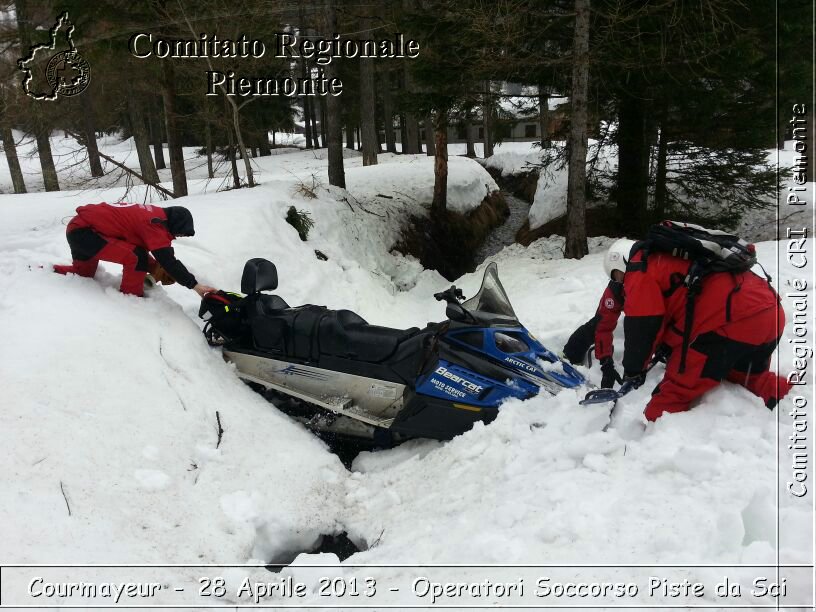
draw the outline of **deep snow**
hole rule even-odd
[[[780,519],[785,529],[776,547],[776,415],[741,388],[725,383],[687,413],[667,416],[643,428],[641,413],[660,370],[652,371],[647,385],[620,401],[611,429],[600,432],[608,417],[603,407],[578,408],[576,391],[507,404],[496,421],[448,442],[414,441],[389,451],[360,454],[349,473],[321,442],[245,387],[200,334],[195,293],[176,287],[154,289],[144,301],[118,294],[116,266],[106,266],[95,280],[57,276],[37,266],[68,259],[63,224],[78,204],[116,197],[118,187],[107,191],[3,196],[0,200],[0,320],[6,348],[0,353],[0,384],[4,390],[0,444],[5,449],[0,472],[0,538],[3,562],[259,563],[311,546],[319,534],[345,531],[366,550],[343,564],[444,563],[672,563],[775,564],[778,550],[785,562],[811,563],[813,519],[809,505],[783,503]],[[197,237],[177,241],[178,256],[205,282],[237,291],[244,260],[264,256],[279,265],[280,293],[290,304],[313,303],[353,309],[373,323],[405,327],[443,319],[443,308],[430,297],[448,283],[409,258],[388,253],[401,219],[427,201],[433,178],[428,158],[381,156],[381,165],[364,169],[352,153],[347,173],[350,195],[324,186],[325,163],[317,153],[292,150],[260,161],[260,188],[203,194],[205,181],[194,182],[194,194],[175,203],[189,206],[196,219]],[[558,350],[575,327],[592,315],[604,285],[600,257],[609,240],[592,239],[591,255],[579,261],[561,259],[558,238],[508,247],[493,257],[518,316],[544,344]],[[592,579],[644,580],[655,572],[714,583],[725,573],[748,584],[759,570],[698,568],[656,569],[583,568],[535,572]],[[377,604],[422,603],[385,587],[409,585],[418,568],[284,569],[313,584],[321,572],[380,581]],[[450,187],[460,207],[475,206],[495,183],[474,161],[451,159]],[[309,211],[316,223],[306,243],[283,220],[289,205]],[[170,568],[142,573],[197,590],[199,569]],[[783,293],[793,274],[777,270],[776,243],[762,243],[759,256]],[[482,579],[485,571],[472,568],[421,569],[436,580]],[[263,569],[232,568],[222,574],[233,587],[246,576],[271,581]],[[314,200],[295,193],[299,180],[309,181],[313,172],[322,180]],[[468,297],[477,290],[483,268],[456,281]],[[811,599],[801,581],[789,590],[789,602]],[[492,578],[509,581],[522,571],[492,569]],[[623,603],[655,605],[643,590]],[[790,364],[790,346],[783,340],[780,360]],[[218,450],[216,411],[225,430]],[[698,603],[719,604],[710,589]],[[180,601],[162,593],[152,603]],[[316,248],[330,256],[324,263],[313,256]],[[598,382],[597,364],[587,374]],[[310,562],[335,563],[325,556]]]

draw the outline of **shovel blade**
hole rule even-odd
[[[620,396],[618,391],[611,389],[595,389],[587,393],[584,399],[578,403],[582,405],[587,405],[605,403],[615,403]]]

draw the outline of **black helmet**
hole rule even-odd
[[[176,237],[194,236],[195,232],[193,218],[191,213],[187,208],[179,206],[164,207],[167,219],[167,227],[171,234]]]

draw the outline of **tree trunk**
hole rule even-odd
[[[210,121],[208,117],[205,121],[205,144],[207,163],[208,178],[214,178],[213,158],[212,130]]]
[[[22,172],[17,153],[15,140],[11,128],[4,127],[0,131],[2,134],[2,141],[12,180],[14,193],[25,193],[27,192]]]
[[[646,105],[638,85],[633,83],[632,91],[622,92],[618,110],[618,171],[616,193],[617,206],[622,216],[632,221],[634,229],[638,231],[645,228],[647,211],[649,172],[649,147],[646,120]]]
[[[663,218],[665,214],[667,201],[667,186],[666,182],[667,176],[667,165],[668,137],[666,130],[665,121],[660,126],[660,134],[658,147],[655,186],[655,215],[659,218]]]
[[[165,169],[166,165],[164,157],[162,133],[160,116],[161,116],[160,108],[161,104],[156,104],[155,98],[150,103],[150,112],[148,118],[148,126],[150,138],[153,148],[154,163],[156,169]]]
[[[469,115],[465,122],[465,130],[467,146],[466,151],[466,156],[470,158],[476,158],[475,144],[474,131],[474,127]]]
[[[305,147],[308,149],[314,148],[312,137],[311,115],[310,108],[310,100],[308,96],[304,96],[302,105],[304,125]]]
[[[434,170],[434,182],[432,206],[432,212],[441,213],[446,210],[447,200],[448,153],[447,148],[447,110],[439,110],[437,113],[433,131],[435,139]],[[430,126],[430,116],[426,120]]]
[[[400,142],[403,153],[405,150],[405,142],[407,141],[406,128],[406,119],[404,114],[399,114],[399,122]]]
[[[228,148],[231,165],[233,180],[233,188],[237,189],[241,186],[237,163],[237,154],[233,132],[230,126],[228,124],[226,128],[228,139]]]
[[[154,164],[150,149],[150,140],[145,125],[145,123],[138,100],[128,97],[127,102],[128,114],[135,146],[137,151],[141,173],[149,183],[159,183],[159,177]]]
[[[46,191],[59,191],[60,189],[56,170],[50,146],[50,131],[43,127],[38,126],[36,129],[36,138],[38,151],[44,182],[44,187]]]
[[[619,103],[618,150],[619,157],[616,196],[617,205],[622,214],[633,221],[638,229],[642,227],[646,212],[648,181],[648,156],[644,156],[646,139],[645,112],[642,100],[625,93]]]
[[[311,119],[310,104],[310,100],[309,96],[301,96],[302,108],[302,114],[304,126],[305,147],[309,149],[313,148]],[[304,39],[306,36],[306,30],[304,24],[304,15],[303,6],[298,6],[298,39]],[[301,79],[307,79],[307,65],[305,57],[301,56],[300,62]]]
[[[780,150],[784,150],[784,146],[787,133],[789,119],[787,113],[787,109],[784,104],[777,104],[777,127],[776,131],[777,149]]]
[[[490,91],[490,81],[485,81],[482,107],[483,139],[483,158],[487,158],[493,155],[493,146],[491,130],[491,116],[492,112],[491,108]]]
[[[435,156],[435,148],[434,143],[436,136],[435,134],[436,128],[430,115],[427,115],[424,120],[424,130],[426,149],[426,155],[431,156]]]
[[[224,95],[232,113],[233,127],[237,142],[238,148],[244,163],[248,186],[253,188],[255,185],[254,178],[250,159],[243,138],[240,122],[239,110],[235,101],[231,98]]]
[[[383,104],[383,114],[386,151],[392,153],[396,153],[396,143],[393,124],[394,113],[391,86],[391,71],[385,70],[382,75],[382,85],[381,89]]]
[[[212,121],[214,117],[214,105],[209,96],[207,97],[204,103],[205,104],[204,108],[205,110],[203,119],[204,121],[205,148],[207,163],[208,178],[214,178],[213,155],[214,150],[212,136]]]
[[[361,141],[364,166],[377,165],[378,134],[377,129],[376,96],[374,81],[374,60],[370,58],[361,58],[359,62],[360,72],[360,107]],[[361,20],[363,31],[361,35],[363,39],[370,38],[370,18],[366,17]]]
[[[421,152],[419,145],[419,127],[417,118],[412,112],[406,111],[404,115],[405,117],[405,139],[402,144],[402,152],[406,154],[417,154]],[[410,96],[412,89],[412,81],[407,60],[403,60],[404,85],[405,93]]]
[[[356,128],[352,125],[346,125],[346,148],[353,150],[355,150],[355,132]]]
[[[345,180],[342,139],[342,127],[340,101],[338,97],[328,95],[326,98],[327,146],[329,184],[345,189]],[[326,24],[326,36],[331,37],[337,30],[335,6],[335,0],[326,0],[325,8]],[[335,60],[324,67],[327,79],[335,78],[336,74],[336,62],[340,60]]]
[[[83,123],[83,134],[85,138],[86,148],[88,152],[88,158],[92,177],[100,177],[104,176],[104,171],[101,163],[96,136],[95,118],[92,101],[93,97],[88,95],[87,99],[82,100],[81,107],[81,111]]]
[[[549,109],[548,107],[549,95],[542,84],[538,86],[539,94],[539,120],[540,140],[542,148],[547,148],[551,145],[549,130]]]
[[[327,147],[328,141],[326,110],[326,101],[324,96],[318,96],[319,109],[320,123],[320,127],[322,147]],[[321,70],[321,78],[325,78],[322,68]]]
[[[318,123],[319,111],[319,106],[318,97],[313,97],[310,101],[311,118],[313,137],[313,143],[316,149],[325,146],[325,140],[321,141],[320,136],[321,136],[322,128]]]
[[[565,258],[580,258],[588,253],[585,212],[586,201],[587,110],[588,83],[589,71],[589,42],[590,0],[575,0],[575,10],[576,14],[574,30],[572,84],[571,91],[571,120],[569,146],[567,225],[565,247]]]
[[[416,154],[420,153],[419,140],[419,125],[416,117],[413,113],[405,112],[405,127],[406,137],[402,147],[403,153],[412,154]]]
[[[43,175],[44,186],[46,191],[59,191],[59,184],[50,145],[50,129],[46,126],[44,118],[39,110],[35,106],[31,113],[32,124],[37,143],[37,148]],[[27,0],[15,0],[15,11],[18,28],[18,32],[23,53],[27,53],[31,46],[31,26],[29,16]]]
[[[188,194],[184,156],[179,134],[175,106],[175,79],[173,63],[169,61],[162,61],[161,66],[161,85],[167,136],[168,148],[173,185],[174,197],[178,198]]]
[[[271,150],[269,142],[268,133],[267,129],[263,129],[262,133],[259,140],[259,152],[260,156],[271,156]]]
[[[153,153],[154,165],[157,170],[166,168],[163,151],[163,145],[160,136],[160,131],[158,128],[158,123],[155,115],[151,113],[147,118],[149,138],[153,148]]]

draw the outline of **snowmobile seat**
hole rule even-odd
[[[323,306],[305,305],[293,308],[277,308],[285,303],[280,297],[257,294],[246,298],[253,308],[249,320],[253,338],[257,347],[261,349],[304,360],[316,359],[319,353],[317,346],[317,330],[320,320],[326,316],[327,309]]]
[[[278,284],[276,268],[274,264],[262,258],[255,258],[247,261],[244,267],[241,282],[241,291],[247,295],[245,309],[250,318],[257,316],[264,316],[276,313],[276,312],[290,307],[280,296],[259,293],[263,290],[275,290]]]
[[[258,306],[258,314],[268,315],[276,314],[278,311],[290,308],[288,304],[281,297],[276,295],[258,294],[256,298]]]
[[[243,294],[250,295],[266,290],[275,290],[278,285],[278,279],[275,265],[271,262],[262,258],[253,258],[246,262],[243,270],[241,282],[241,290]]]
[[[405,330],[382,327],[368,324],[362,317],[348,310],[329,311],[320,323],[319,332],[320,353],[374,363],[382,362],[394,353],[400,343],[418,333],[418,327]]]

